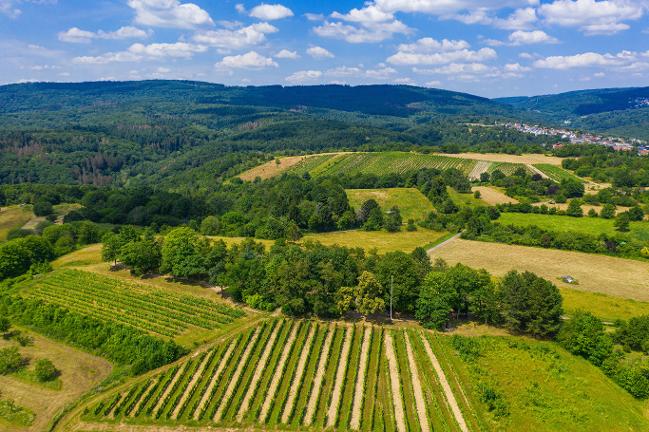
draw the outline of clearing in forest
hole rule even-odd
[[[432,204],[417,188],[388,188],[384,189],[347,189],[346,192],[350,205],[358,211],[364,202],[370,199],[374,199],[381,207],[383,211],[387,211],[395,205],[399,208],[404,223],[411,219],[415,221],[420,221],[426,218],[429,213],[435,211]]]

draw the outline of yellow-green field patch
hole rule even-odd
[[[426,247],[439,241],[449,235],[447,232],[441,232],[433,231],[418,227],[418,231],[410,232],[404,230],[395,233],[391,233],[383,231],[371,232],[360,230],[343,231],[326,233],[308,234],[303,237],[302,241],[317,241],[325,245],[335,245],[353,248],[359,247],[368,250],[376,249],[381,254],[394,251],[399,251],[410,252],[419,247]]]
[[[404,223],[411,219],[418,221],[422,220],[431,212],[435,210],[432,204],[417,188],[388,188],[386,189],[347,189],[346,192],[350,205],[358,211],[364,202],[370,199],[374,199],[381,207],[383,211],[387,211],[395,205],[399,208]]]
[[[13,229],[22,227],[34,217],[31,206],[24,205],[26,206],[17,206],[3,207],[0,211],[0,241],[6,240],[8,233]]]

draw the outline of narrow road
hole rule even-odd
[[[428,255],[437,249],[438,249],[449,243],[457,238],[461,236],[462,233],[458,233],[452,237],[438,244],[427,250]]]

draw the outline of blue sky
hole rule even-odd
[[[0,0],[0,82],[167,79],[190,79],[235,85],[344,83],[349,84],[402,83],[464,91],[488,97],[553,93],[575,89],[649,85],[649,0],[436,0],[304,1],[284,0],[267,2],[232,0]]]

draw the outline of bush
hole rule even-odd
[[[34,204],[33,208],[34,214],[37,216],[47,216],[53,213],[53,206],[50,202],[46,201],[38,201]]]
[[[18,350],[18,348],[14,347],[10,347],[8,348],[0,349],[0,375],[4,375],[9,374],[15,372],[19,370],[23,367],[25,363]]]
[[[59,372],[54,365],[49,359],[39,359],[35,364],[34,371],[36,378],[41,382],[45,382],[52,381],[58,377]]]
[[[612,354],[613,348],[613,344],[611,339],[605,332],[604,326],[601,320],[587,312],[578,312],[570,319],[563,323],[562,327],[558,335],[558,342],[566,349],[573,354],[581,356],[587,359],[592,363],[599,366]]]

